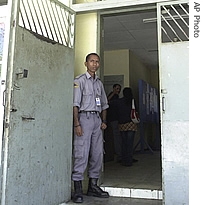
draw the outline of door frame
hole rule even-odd
[[[104,16],[117,14],[124,13],[132,11],[136,11],[147,10],[152,8],[156,8],[158,12],[158,8],[157,6],[160,2],[161,4],[166,2],[167,5],[172,3],[175,4],[178,2],[186,2],[185,0],[181,0],[179,1],[165,1],[157,2],[159,1],[154,1],[154,3],[158,3],[154,5],[156,6],[148,5],[150,4],[145,4],[145,7],[144,5],[140,7],[134,8],[119,9],[117,10],[115,9],[107,11],[99,11],[99,21],[102,22],[104,21],[102,20]],[[160,102],[159,104],[161,105],[160,108],[160,116],[161,122],[160,127],[162,127],[162,107],[161,101],[162,103],[162,99],[160,96],[159,100]],[[102,27],[102,25],[100,25],[100,28],[102,28],[102,32],[98,32],[98,38],[103,40],[104,30]],[[160,64],[158,64],[159,74],[159,83],[160,81],[159,87],[159,91],[161,88],[161,82],[160,75],[161,69]],[[161,168],[164,169],[163,158],[162,159]],[[165,191],[163,185],[162,187],[163,195],[166,193],[164,193]],[[161,141],[161,153],[163,148],[162,140]],[[160,46],[158,42],[158,50],[160,53]],[[162,175],[162,184],[164,183],[164,179]],[[158,33],[158,40],[160,36],[160,33]],[[160,135],[160,140],[162,136],[162,132]],[[103,53],[103,50],[101,50],[101,53]],[[104,42],[101,40],[100,40],[100,42]],[[157,20],[158,22],[158,18],[157,16]],[[103,55],[101,55],[102,57],[103,59]],[[101,46],[102,48],[104,47],[102,46]],[[165,200],[164,197],[163,200]],[[104,60],[103,61],[104,63]],[[159,93],[160,95],[160,92]]]
[[[6,87],[7,89],[6,80],[8,71],[7,67],[10,67],[10,64],[8,58],[10,58],[10,54],[9,54],[11,49],[11,45],[13,42],[14,41],[10,39],[10,31],[11,33],[13,29],[10,22],[14,15],[12,12],[13,9],[12,0],[10,0],[6,6],[7,8],[7,13],[5,25],[5,34],[4,38],[3,55],[2,61],[1,78],[1,82],[0,103],[0,130],[2,138],[4,137],[4,126],[5,120],[4,122],[5,116],[5,105],[6,101],[5,100],[7,96]],[[2,152],[0,152],[0,168],[3,168],[1,167],[2,163]],[[2,139],[0,142],[0,150],[2,150]],[[10,40],[10,44],[9,42]]]
[[[6,45],[3,51],[3,62],[2,66],[3,70],[3,79],[2,80],[4,84],[3,85],[4,91],[3,89],[3,93],[1,89],[1,100],[4,101],[3,104],[3,113],[1,126],[2,136],[2,141],[3,143],[1,149],[1,162],[3,165],[1,168],[2,180],[1,185],[2,195],[1,201],[2,205],[4,205],[5,201],[6,187],[6,181],[8,162],[8,139],[9,133],[10,111],[11,104],[12,86],[12,82],[13,66],[14,46],[15,42],[16,26],[12,26],[12,21],[15,22],[14,19],[16,19],[19,1],[15,1],[11,0],[9,1],[8,2],[8,14],[9,14],[6,22],[7,26],[4,44],[4,46],[6,42]]]
[[[100,29],[97,35],[98,35],[98,39],[100,39],[100,50],[102,62],[104,62],[104,55],[101,54],[104,53],[103,47],[104,41],[104,37],[103,18],[107,16],[113,16],[117,14],[119,14],[118,15],[127,13],[132,12],[142,11],[146,10],[146,11],[154,9],[156,10],[157,8],[156,4],[154,5],[147,3],[148,4],[140,5],[139,6],[134,8],[129,5],[128,4],[126,8],[123,8],[116,10],[116,8],[110,9],[112,10],[104,11],[99,11],[98,15],[99,17],[98,19],[100,27],[99,29]],[[104,169],[103,167],[101,180],[103,183],[103,181],[105,177],[103,171],[104,173]],[[104,68],[104,65],[102,65],[102,68]],[[161,140],[161,135],[159,135],[159,136]],[[159,66],[158,64],[158,69],[160,69]],[[104,73],[103,70],[102,73]],[[158,89],[159,91],[159,86]],[[159,95],[158,98],[159,100]],[[155,40],[157,40],[156,38]],[[162,170],[162,167],[161,168]]]

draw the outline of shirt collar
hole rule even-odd
[[[89,80],[91,77],[91,76],[88,72],[87,70],[86,75],[86,76]],[[98,78],[98,77],[95,73],[95,79],[93,80],[97,80]]]

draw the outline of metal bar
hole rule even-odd
[[[163,7],[167,13],[173,21],[181,31],[185,36],[188,40],[188,37],[177,21],[176,21],[168,10],[168,8],[167,10],[165,6],[163,6]]]
[[[71,21],[70,32],[71,38],[70,36],[71,46],[73,49],[75,36],[74,34],[75,32],[75,27],[74,27],[76,19],[75,20],[75,15],[71,14],[70,15]]]
[[[180,18],[187,27],[189,28],[189,26],[183,17],[183,16],[179,14],[179,13],[173,5],[171,5],[171,7]]]
[[[173,33],[174,33],[179,40],[182,41],[180,37],[179,36],[168,22],[162,14],[161,16],[164,21],[169,27]]]
[[[72,30],[71,32],[73,22],[72,21],[72,16],[69,12],[68,17],[69,26],[68,29],[68,42],[71,47],[73,47],[71,40],[73,37]]]
[[[30,28],[29,28],[31,31],[31,26],[29,20],[26,10],[25,6],[23,1],[21,1],[22,5],[24,9],[27,20],[28,24]]]
[[[43,35],[44,35],[42,26],[41,25],[42,18],[42,14],[38,0],[36,0],[38,8],[38,9],[40,12],[41,22],[39,18],[39,21],[42,34]],[[45,26],[45,25],[44,24],[44,26]]]
[[[50,26],[49,21],[47,16],[46,9],[42,0],[41,0],[43,9],[44,11],[46,20],[49,28],[50,28]],[[49,32],[47,31],[47,27],[46,25],[45,29],[47,33],[47,37],[49,38]]]
[[[24,29],[25,27],[25,23],[21,9],[20,10],[20,14],[23,25]]]
[[[58,41],[56,42],[60,43],[59,37],[60,37],[59,33],[59,29],[58,22],[56,22],[56,18],[53,7],[53,4],[55,5],[55,3],[53,3],[49,4],[51,5],[52,12],[54,17],[53,18],[53,22],[55,22],[54,28],[56,25],[57,29],[56,32],[56,36]]]
[[[69,11],[70,13],[75,14],[75,11],[70,8],[62,3],[58,0],[49,0],[49,1],[54,3],[60,6],[61,7],[62,7]]]
[[[37,12],[36,7],[34,4],[33,0],[30,2],[32,2],[33,10],[34,8],[35,15],[37,19],[38,24],[41,31],[42,33],[42,28],[40,22]],[[37,33],[39,32],[37,31],[36,31]],[[37,28],[37,30],[38,30],[38,29]]]
[[[69,22],[65,22],[66,17],[65,19],[67,13],[69,12],[66,12],[63,8],[62,17],[64,28],[64,29],[66,32],[65,36],[64,36],[66,44],[67,46],[68,44],[68,37],[69,39],[68,31],[69,25],[71,27],[69,24]]]
[[[179,5],[188,16],[189,14],[188,10],[187,12],[186,9],[182,6],[184,5],[180,4]]]
[[[73,46],[73,42],[72,41],[73,37],[72,30],[73,26],[72,15],[70,12],[66,12],[65,14],[67,22],[67,30],[66,28],[67,32],[67,38],[66,42],[67,40],[67,44],[71,49]]]
[[[56,9],[57,7],[56,12],[57,10],[57,15],[60,25],[61,30],[60,31],[60,35],[62,40],[62,44],[65,44],[66,43],[66,39],[65,41],[66,38],[66,34],[65,36],[64,30],[63,27],[64,29],[64,24],[62,24],[60,16],[61,17],[62,17],[61,14],[62,10],[61,7],[57,6],[56,5],[55,3]]]
[[[61,40],[62,45],[63,43],[62,30],[61,31],[62,26],[59,15],[58,9],[56,8],[60,8],[56,6],[58,5],[55,3],[55,8],[56,14],[57,16],[55,17],[57,17],[56,20],[58,20],[58,21],[60,25],[60,27],[58,26],[58,22],[57,24],[59,33]]]
[[[41,2],[42,7],[43,9],[42,10],[44,14],[43,16],[42,14],[43,25],[44,23],[44,28],[48,38],[49,38],[49,33],[48,35],[47,27],[45,21],[46,23],[45,19],[46,21],[46,17],[45,8],[42,0],[40,0]]]
[[[33,22],[32,22],[34,26],[35,30],[35,32],[37,32],[37,28],[35,24],[35,19],[34,21],[33,13],[30,6],[29,2],[28,1],[30,0],[27,0],[28,8],[30,12],[31,17]]]
[[[67,37],[66,41],[68,46],[71,47],[72,47],[71,42],[71,35],[72,37],[71,33],[71,29],[72,23],[71,25],[72,22],[70,20],[70,16],[71,16],[70,12],[65,12],[65,14],[67,25]]]
[[[53,33],[53,40],[57,39],[57,36],[56,33],[57,33],[57,31],[56,32],[55,25],[54,24],[53,16],[51,15],[51,12],[50,9],[52,6],[51,6],[51,2],[49,1],[49,5],[48,5],[48,1],[46,1],[47,7],[48,8],[48,11],[51,21],[50,23],[52,24],[52,27],[51,28],[54,30],[54,33]],[[55,37],[54,37],[54,34],[55,34]],[[58,42],[58,39],[57,42]],[[56,37],[56,38],[55,37]]]
[[[49,19],[47,19],[48,23],[48,24],[52,38],[52,40],[54,40],[54,36],[52,31],[51,22],[50,23]],[[50,19],[51,17],[48,6],[47,2],[49,1],[44,1],[46,5],[45,7],[48,8],[46,10],[48,11],[45,11],[49,13],[47,14],[49,17]],[[47,18],[48,18],[48,17],[47,16]]]
[[[165,33],[167,37],[172,43],[173,41],[167,33],[167,32],[161,25],[161,29],[164,33],[164,35]]]
[[[72,41],[74,38],[74,33],[72,33],[73,31],[72,30],[74,22],[72,18],[74,16],[70,13],[69,12],[68,17],[69,27],[68,28],[69,42],[70,47],[73,47],[73,42]]]
[[[66,46],[73,47],[73,32],[74,32],[72,28],[74,24],[73,25],[72,19],[70,15],[75,15],[75,12],[73,11],[69,8],[56,0],[31,0],[33,1],[27,0],[20,0],[21,4],[21,8],[19,12],[20,13],[19,18],[21,21],[19,25],[38,34],[57,42],[58,43]]]

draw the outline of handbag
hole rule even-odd
[[[140,120],[138,112],[135,110],[135,106],[134,99],[132,99],[132,103],[131,116],[131,120],[135,123],[140,123]]]

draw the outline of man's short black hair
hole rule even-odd
[[[113,87],[114,89],[117,85],[118,86],[121,88],[121,85],[119,84],[114,84]]]
[[[100,61],[100,56],[96,53],[89,53],[86,57],[86,62],[88,62],[89,57],[92,55],[94,55],[98,57]]]

